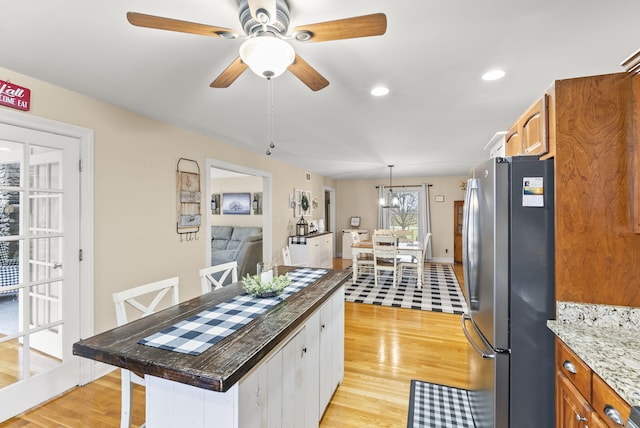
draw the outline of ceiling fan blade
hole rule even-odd
[[[231,29],[184,21],[168,18],[132,12],[127,12],[127,19],[132,25],[142,27],[180,32],[215,37],[235,38],[239,36],[235,31]]]
[[[319,73],[297,54],[296,53],[294,61],[287,69],[312,90],[317,91],[324,88],[329,85],[329,82]]]
[[[367,15],[331,21],[313,24],[299,26],[294,29],[294,37],[300,32],[306,33],[310,35],[310,41],[319,42],[382,35],[386,32],[387,22],[386,15],[382,13]]]
[[[230,86],[248,67],[241,59],[242,58],[238,57],[210,84],[210,87],[215,88],[226,88]]]
[[[248,0],[248,3],[251,15],[255,20],[263,24],[272,23],[276,18],[276,0]]]

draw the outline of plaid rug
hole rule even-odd
[[[407,427],[412,428],[471,428],[475,427],[469,403],[468,391],[461,389],[415,380],[411,380],[410,400]]]
[[[393,287],[392,272],[383,272],[378,278],[378,286],[376,288],[373,274],[361,274],[356,283],[350,283],[346,285],[345,294],[345,301],[424,310],[456,314],[462,314],[467,312],[467,306],[454,272],[452,266],[444,264],[425,264],[422,289],[417,289],[417,278],[415,274],[411,275],[404,273],[403,280]]]
[[[193,355],[198,355],[247,324],[260,315],[302,289],[308,285],[312,284],[329,271],[325,269],[305,268],[296,269],[287,273],[291,280],[291,284],[286,287],[283,294],[278,297],[267,298],[253,297],[245,293],[230,299],[161,331],[138,341],[141,344],[167,350]]]

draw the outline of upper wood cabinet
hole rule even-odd
[[[622,306],[640,306],[640,240],[640,234],[636,233],[640,218],[640,154],[639,150],[640,114],[637,106],[640,99],[639,83],[640,76],[630,76],[627,72],[555,81],[553,87],[546,92],[549,96],[550,126],[550,153],[544,157],[553,156],[555,167],[555,258],[556,300]]]
[[[517,121],[507,132],[505,136],[505,156],[516,156],[521,154],[522,150],[521,137],[519,129],[519,124]]]
[[[633,206],[633,229],[636,234],[640,234],[640,75],[636,74],[630,80],[632,81],[631,88],[631,104],[629,117],[631,122],[630,133],[630,140],[632,143],[632,170]]]
[[[548,149],[548,108],[548,98],[546,94],[530,107],[520,119],[521,129],[521,134],[522,154],[527,155],[541,155],[547,153]]]
[[[532,155],[539,156],[547,153],[549,148],[548,139],[548,95],[545,94],[524,112],[525,113],[514,123],[505,136],[507,156],[528,155]]]

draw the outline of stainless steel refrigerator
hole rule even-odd
[[[554,335],[546,326],[546,320],[555,318],[554,283],[554,196],[553,160],[541,161],[536,157],[492,158],[474,169],[474,178],[468,180],[463,223],[463,265],[466,296],[469,312],[463,316],[462,327],[469,342],[470,389],[469,398],[476,426],[480,428],[543,428],[555,426],[554,389]]]

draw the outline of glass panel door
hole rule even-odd
[[[79,202],[78,141],[72,138],[1,124],[0,129],[0,352],[2,363],[0,367],[0,421],[27,409],[77,384],[79,377],[79,362],[71,353],[71,344],[79,339],[79,260]]]

